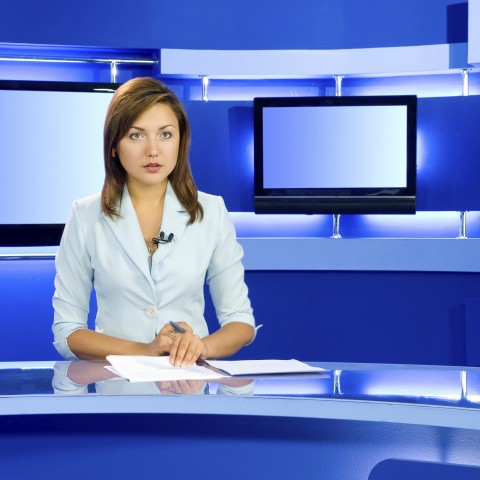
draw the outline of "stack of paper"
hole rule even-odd
[[[176,380],[213,380],[234,375],[284,374],[285,373],[306,373],[321,372],[325,369],[314,367],[296,360],[254,360],[232,361],[210,361],[203,366],[195,365],[187,367],[176,367],[170,364],[168,357],[131,356],[111,355],[106,357],[112,366],[105,367],[116,374],[133,382],[138,382]]]

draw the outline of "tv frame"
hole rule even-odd
[[[414,214],[416,209],[417,101],[416,95],[350,96],[298,97],[266,97],[254,99],[254,177],[255,213],[266,214]],[[384,186],[375,189],[367,188],[288,188],[270,189],[263,186],[263,108],[290,107],[375,106],[394,106],[402,105],[407,107],[407,172],[406,187],[397,189],[397,194],[386,194]]]
[[[64,223],[58,224],[40,223],[38,224],[0,224],[0,247],[36,247],[55,246],[59,245],[65,225]],[[55,81],[0,80],[0,90],[25,91],[70,92],[113,92],[122,84],[114,83],[79,82]]]

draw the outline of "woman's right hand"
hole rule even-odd
[[[164,356],[169,354],[171,346],[173,342],[173,339],[160,331],[152,342],[146,344],[147,350],[145,355],[152,356]]]
[[[147,355],[152,356],[162,356],[169,355],[171,346],[178,332],[172,327],[170,323],[166,323],[158,333],[154,340],[147,345]],[[179,325],[184,328],[185,332],[192,332],[191,327],[187,323],[183,322],[178,322]]]

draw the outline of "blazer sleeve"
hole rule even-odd
[[[216,247],[214,249],[207,272],[207,282],[220,326],[233,322],[243,322],[255,327],[255,322],[248,294],[248,289],[244,280],[244,268],[242,263],[243,249],[237,241],[234,226],[221,197],[216,197],[218,204],[218,226]]]
[[[53,329],[54,339],[54,345],[58,352],[66,359],[77,359],[68,346],[67,339],[70,334],[79,329],[88,328],[87,324],[90,300],[90,295],[92,290],[93,272],[90,256],[86,247],[84,228],[82,224],[78,205],[75,201],[65,228],[55,262],[56,267],[55,290],[53,299],[54,317]]]

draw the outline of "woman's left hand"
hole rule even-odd
[[[168,324],[164,326],[160,332],[161,334],[168,335],[173,341],[170,347],[170,353],[169,355],[170,363],[178,367],[183,367],[195,364],[198,359],[205,360],[208,356],[208,349],[206,344],[195,334],[193,332],[190,326],[184,322],[177,322],[185,331],[184,333],[177,332]]]
[[[208,355],[207,347],[201,339],[195,333],[186,331],[185,333],[179,334],[177,333],[170,348],[170,360],[171,364],[180,367],[188,366],[195,364],[198,359],[206,359]]]
[[[157,382],[157,386],[159,390],[162,394],[194,394],[198,393],[205,388],[206,381],[200,380],[177,380],[175,381],[167,381]]]

